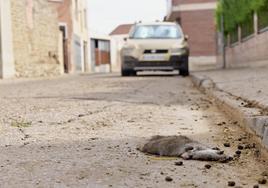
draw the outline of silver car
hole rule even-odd
[[[126,42],[121,51],[121,55],[122,63],[121,70],[122,76],[126,76],[135,75],[139,71],[170,71],[179,70],[179,73],[184,76],[189,76],[188,60],[189,54],[189,49],[187,41],[187,36],[184,35],[181,28],[178,24],[169,22],[155,22],[153,23],[139,23],[134,25],[131,30],[129,34],[129,38],[126,39]]]

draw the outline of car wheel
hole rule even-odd
[[[121,71],[121,75],[124,76],[136,76],[137,74],[137,72],[133,70],[126,70],[122,69]]]
[[[121,72],[121,76],[130,76],[130,72],[126,70],[122,69]]]
[[[187,70],[180,70],[180,75],[182,76],[186,76],[184,77],[189,76],[189,71]]]
[[[130,75],[133,76],[137,76],[137,72],[133,70],[133,71],[130,72]]]
[[[179,74],[182,76],[189,76],[189,63],[188,58],[189,60],[188,56],[186,57],[185,58],[185,59],[182,64],[180,69],[179,70]]]

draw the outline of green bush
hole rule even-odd
[[[257,11],[268,5],[268,0],[219,0],[218,6],[216,12],[216,18],[218,29],[221,30],[221,17],[223,14],[224,20],[224,29],[225,33],[229,33],[233,31],[236,27],[238,25],[240,25],[244,23],[249,20],[251,16],[253,11]]]
[[[230,43],[233,44],[237,43],[239,41],[238,30],[238,26],[230,32]]]
[[[261,9],[257,11],[258,15],[258,27],[259,31],[263,30],[263,29],[268,27],[268,6],[266,6]]]
[[[251,35],[254,34],[254,16],[252,12],[251,16],[247,17],[247,18],[241,25],[241,35],[242,39],[246,38]]]

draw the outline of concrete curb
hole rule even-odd
[[[193,84],[206,94],[208,96],[213,99],[216,104],[220,107],[220,109],[227,113],[227,115],[233,118],[234,120],[239,122],[246,131],[255,136],[262,146],[268,150],[268,116],[260,115],[260,108],[249,108],[245,107],[246,101],[240,98],[238,98],[221,90],[209,77],[203,76],[198,76],[192,73],[191,77]]]

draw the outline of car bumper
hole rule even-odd
[[[170,60],[168,61],[139,61],[138,59],[128,56],[126,56],[122,59],[124,59],[122,66],[122,68],[126,70],[145,71],[159,71],[157,70],[163,71],[167,71],[178,70],[186,63],[188,63],[188,56],[186,55],[182,55],[184,56],[171,56]]]

